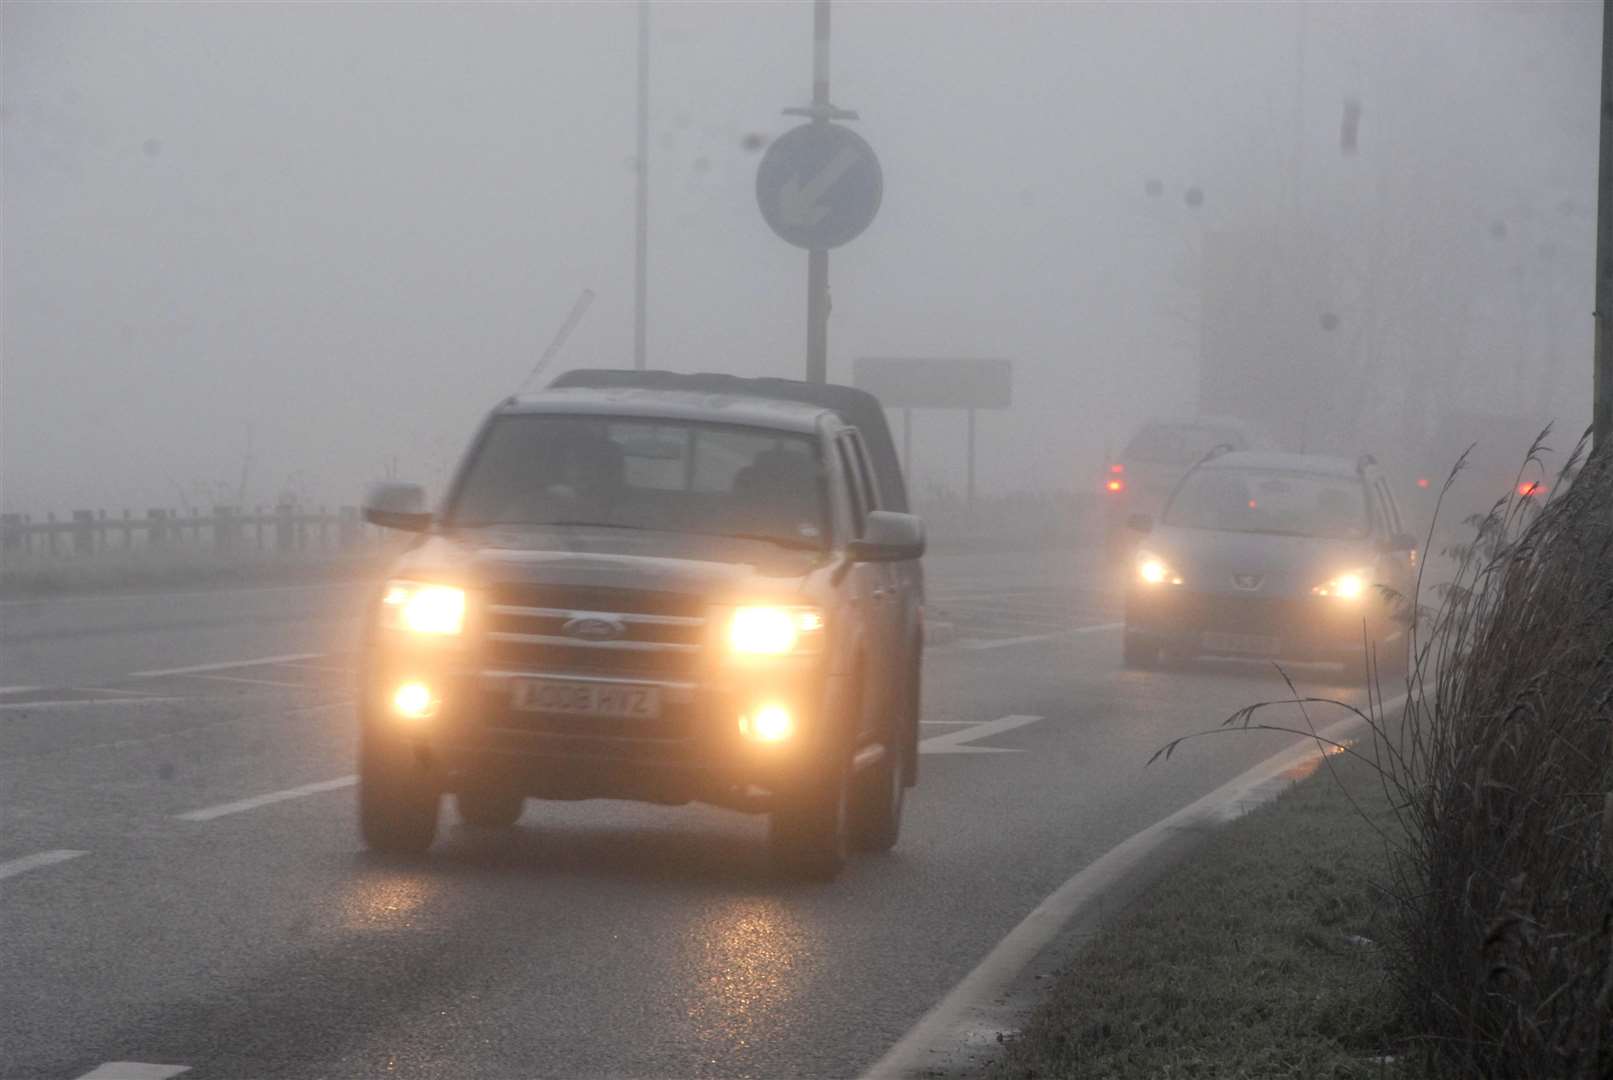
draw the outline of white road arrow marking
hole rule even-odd
[[[998,734],[1042,720],[1040,716],[1012,715],[995,720],[976,724],[965,729],[929,737],[919,743],[920,754],[969,754],[1023,752],[1015,749],[966,745],[976,740]]]
[[[861,157],[855,146],[843,146],[817,175],[803,185],[796,176],[792,176],[782,185],[779,195],[779,219],[785,226],[793,228],[809,228],[819,223],[830,211],[828,207],[818,205],[818,201]]]
[[[331,780],[317,782],[237,801],[204,808],[176,815],[181,820],[201,822],[319,793],[353,786],[357,781],[356,775],[349,775]]]

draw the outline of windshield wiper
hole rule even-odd
[[[653,531],[645,526],[608,522],[576,520],[562,520],[531,523],[535,527],[599,527],[639,531]]]
[[[534,521],[509,520],[505,521],[449,522],[449,527],[468,529],[493,528],[535,528],[558,527],[602,527],[619,529],[644,531],[647,527],[635,525],[592,521],[574,521],[570,520],[554,521]]]
[[[760,533],[723,533],[721,534],[708,534],[740,539],[761,541],[792,549],[819,551],[823,550],[822,541]]]

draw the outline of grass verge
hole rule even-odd
[[[1337,755],[1315,775],[1211,837],[1200,854],[1162,882],[1097,938],[1060,974],[1032,1021],[988,1071],[993,1080],[1057,1077],[1378,1077],[1401,1074],[1383,1058],[1394,1057],[1406,1034],[1383,943],[1393,934],[1393,905],[1380,888],[1388,873],[1384,843],[1370,823],[1392,829],[1393,815],[1380,780],[1367,764]]]

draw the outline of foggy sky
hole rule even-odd
[[[216,497],[267,505],[287,489],[336,505],[388,470],[437,486],[483,412],[520,382],[584,286],[598,296],[555,367],[632,365],[635,13],[632,4],[518,5],[0,4],[3,63],[0,338],[0,502],[8,512],[210,504]],[[1301,221],[1329,250],[1377,260],[1401,304],[1378,337],[1389,370],[1378,398],[1393,402],[1406,367],[1433,353],[1473,409],[1533,396],[1552,349],[1564,367],[1549,410],[1576,432],[1588,417],[1600,5],[1158,5],[1074,6],[836,3],[832,98],[854,109],[885,170],[885,205],[868,233],[831,255],[830,376],[848,379],[855,356],[1006,356],[1016,360],[1016,410],[981,418],[982,481],[998,487],[1080,488],[1138,417],[1194,408],[1199,267],[1207,232]],[[652,366],[800,377],[804,351],[805,254],[772,236],[756,209],[750,132],[775,137],[797,122],[779,113],[810,98],[811,4],[657,4],[653,13],[649,357]],[[961,487],[961,418],[921,414],[915,485]],[[1340,108],[1352,96],[1363,103],[1358,154],[1340,153]]]

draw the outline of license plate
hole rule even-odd
[[[515,680],[512,692],[512,705],[515,710],[613,718],[656,720],[661,716],[660,688],[653,687],[540,679]]]
[[[1204,631],[1201,636],[1201,644],[1204,649],[1216,652],[1258,656],[1277,656],[1280,652],[1280,641],[1276,636],[1210,631]]]

